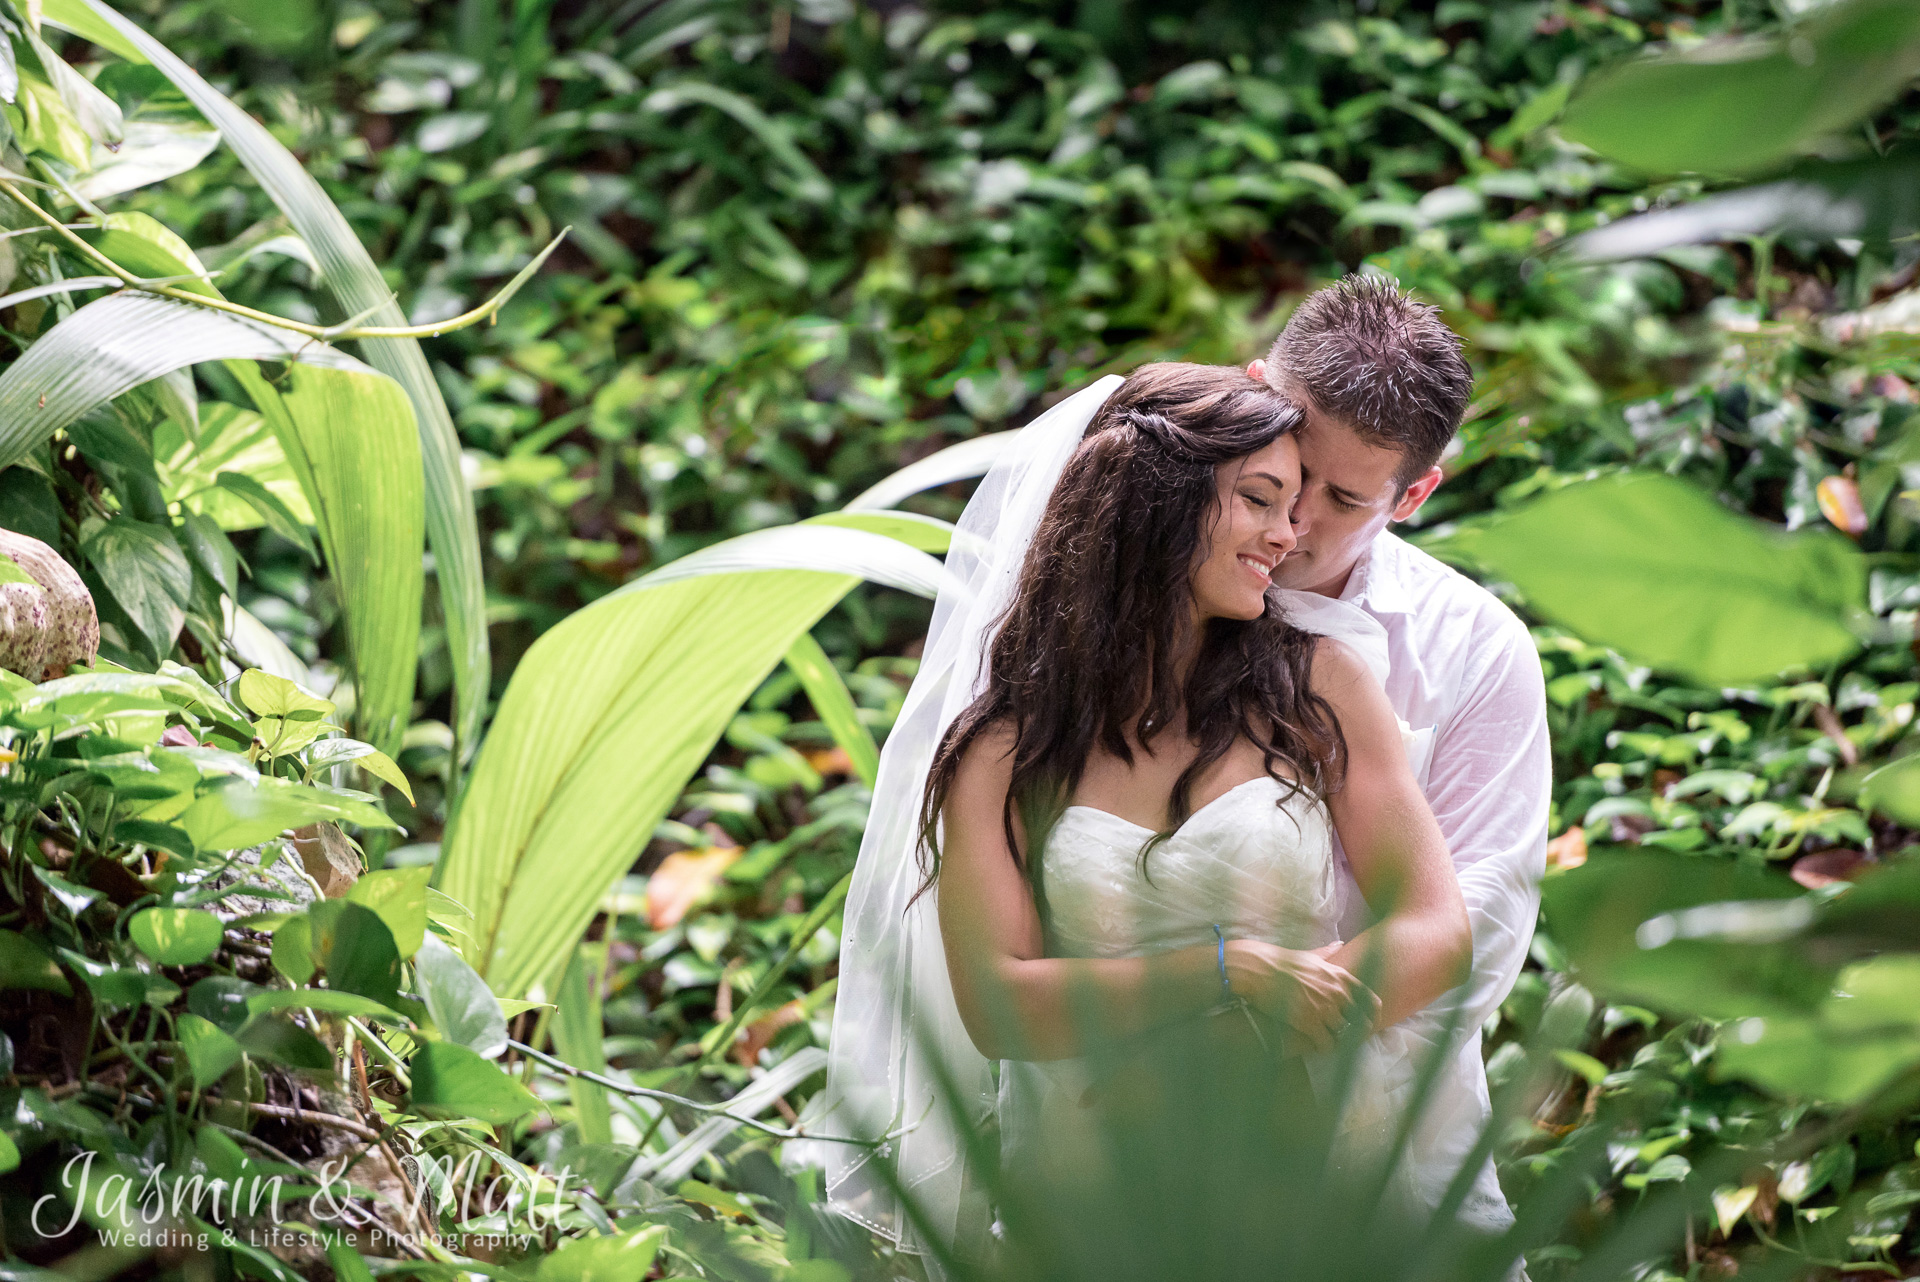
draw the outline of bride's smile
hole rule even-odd
[[[1272,585],[1275,572],[1297,542],[1289,514],[1301,484],[1299,450],[1294,436],[1288,433],[1247,456],[1216,465],[1217,490],[1215,514],[1191,577],[1197,624],[1212,618],[1258,619],[1266,609],[1265,594]]]

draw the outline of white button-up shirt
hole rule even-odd
[[[1413,1168],[1429,1174],[1428,1198],[1435,1203],[1491,1115],[1479,1031],[1510,991],[1522,967],[1535,926],[1545,862],[1551,767],[1543,677],[1535,646],[1524,624],[1483,587],[1385,530],[1356,566],[1340,599],[1361,607],[1387,629],[1390,667],[1385,686],[1391,705],[1412,732],[1407,741],[1410,763],[1447,841],[1473,931],[1471,980],[1397,1026],[1436,1046],[1452,1017],[1463,1039],[1452,1071],[1443,1072],[1409,1157]],[[1510,1216],[1489,1163],[1481,1171],[1464,1210],[1469,1218],[1491,1223]],[[1342,938],[1352,938],[1367,926],[1367,910],[1342,853],[1338,864],[1343,896]]]

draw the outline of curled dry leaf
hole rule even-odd
[[[758,1063],[759,1055],[783,1029],[805,1020],[805,1011],[798,999],[784,1004],[768,1014],[749,1023],[739,1031],[730,1053],[735,1061],[750,1068]]]
[[[667,929],[679,922],[690,909],[703,902],[729,866],[742,856],[742,849],[736,845],[695,850],[676,851],[668,855],[650,877],[647,887],[647,909],[651,928],[657,931]]]
[[[34,669],[14,665],[14,634],[0,620],[0,664],[34,681],[64,675],[71,663],[92,663],[98,646],[99,624],[94,602],[79,574],[48,544],[10,530],[0,529],[0,556],[5,556],[38,585],[44,600],[44,613],[40,623],[40,649]],[[30,585],[16,582],[3,585],[23,596]]]
[[[1574,825],[1559,837],[1551,840],[1547,846],[1546,863],[1549,870],[1558,871],[1580,866],[1587,861],[1587,843],[1584,828]]]
[[[1795,882],[1810,889],[1817,889],[1840,882],[1852,882],[1877,865],[1859,851],[1841,848],[1836,848],[1807,854],[1796,860],[1789,873]]]
[[[822,776],[850,776],[854,774],[855,767],[848,753],[839,745],[805,752],[804,758],[811,767]]]
[[[1823,515],[1833,526],[1852,537],[1857,537],[1866,531],[1869,523],[1861,500],[1857,483],[1852,478],[1836,475],[1824,478],[1817,484],[1816,493],[1819,507]]]

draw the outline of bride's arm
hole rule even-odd
[[[1380,683],[1357,657],[1337,642],[1321,640],[1315,654],[1312,686],[1332,706],[1346,741],[1348,757],[1343,785],[1327,802],[1355,880],[1367,902],[1388,915],[1334,952],[1330,959],[1357,975],[1373,977],[1379,1004],[1372,1026],[1384,1029],[1434,1001],[1466,979],[1472,955],[1471,929],[1444,837],[1407,761],[1397,719]]]
[[[987,1058],[1046,1060],[1080,1055],[1090,1049],[1082,1031],[1098,1029],[1103,1037],[1125,1038],[1176,1016],[1198,1012],[1218,1002],[1223,994],[1214,944],[1125,959],[1046,958],[1040,919],[1025,875],[1015,864],[1002,827],[1002,806],[1010,784],[1012,734],[988,730],[976,739],[961,759],[943,814],[944,828],[938,884],[938,914],[951,983],[961,1017],[977,1049]],[[1024,850],[1027,838],[1016,817],[1016,830]]]

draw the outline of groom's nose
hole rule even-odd
[[[1296,540],[1308,533],[1311,523],[1307,510],[1308,506],[1304,491],[1294,499],[1294,501],[1287,514]]]

